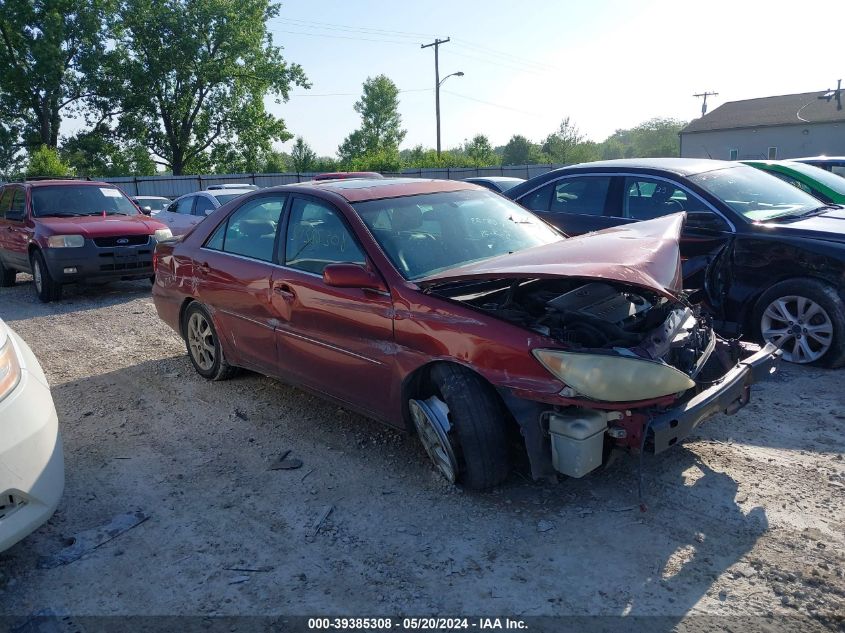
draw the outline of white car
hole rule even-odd
[[[228,188],[197,192],[184,195],[176,199],[164,210],[155,215],[156,220],[165,223],[171,230],[174,236],[183,235],[219,207],[236,198],[252,191],[251,189],[237,189]]]
[[[64,483],[64,463],[57,416],[47,379],[30,348],[0,319],[0,551],[6,550],[46,522],[53,514],[63,493]]]

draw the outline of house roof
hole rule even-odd
[[[834,91],[825,91],[776,96],[728,102],[721,105],[702,117],[691,122],[681,131],[682,134],[717,130],[785,125],[795,125],[830,122],[845,122],[845,94],[842,95],[843,109],[837,110],[837,101],[835,97],[828,100],[819,97],[832,95]]]

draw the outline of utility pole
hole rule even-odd
[[[718,93],[705,91],[704,93],[694,94],[693,96],[697,98],[703,98],[702,106],[701,111],[702,116],[706,115],[707,109],[707,96],[718,96]]]
[[[435,60],[435,68],[436,88],[435,92],[436,106],[436,132],[437,142],[436,146],[437,156],[440,157],[441,151],[440,120],[440,90],[439,61],[439,45],[449,42],[450,38],[448,37],[444,40],[435,39],[435,41],[429,44],[421,45],[422,49],[434,46]]]
[[[829,102],[833,99],[835,99],[837,103],[837,110],[843,110],[842,97],[842,81],[840,78],[837,83],[837,88],[834,90],[829,90],[823,95],[817,98],[820,99],[825,100]]]

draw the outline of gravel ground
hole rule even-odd
[[[17,286],[0,292],[0,315],[32,346],[50,379],[65,441],[67,484],[63,500],[51,522],[0,556],[0,615],[25,616],[45,609],[75,615],[158,615],[323,614],[357,616],[381,614],[519,616],[560,615],[663,615],[690,628],[720,627],[727,621],[694,616],[751,616],[766,630],[842,629],[845,618],[845,401],[842,372],[787,366],[770,382],[757,386],[753,402],[736,416],[712,419],[679,448],[643,461],[645,513],[637,505],[638,460],[626,456],[583,479],[538,485],[519,472],[493,493],[471,494],[445,484],[433,471],[417,441],[271,379],[251,374],[223,383],[207,383],[192,371],[181,341],[157,318],[147,284],[140,282],[67,290],[63,303],[39,304],[26,277]],[[150,519],[70,564],[40,570],[38,561],[61,550],[74,535],[136,509]],[[299,470],[268,470],[285,449],[305,463]],[[319,530],[314,527],[331,507]]]

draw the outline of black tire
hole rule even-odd
[[[31,266],[34,280],[33,286],[39,299],[43,302],[47,303],[60,300],[62,296],[63,285],[53,280],[42,253],[36,250],[31,254]]]
[[[238,368],[230,365],[226,360],[212,319],[206,308],[197,302],[193,302],[185,312],[183,326],[184,338],[188,355],[197,373],[209,380],[216,381],[226,380],[237,374]],[[192,331],[195,323],[198,327],[202,322],[208,326],[208,333],[199,340]],[[208,362],[208,357],[203,355],[198,346],[192,346],[192,340],[208,352],[212,352],[201,343],[207,343],[213,349],[213,358]],[[195,334],[200,335],[206,330],[198,330]]]
[[[3,263],[0,259],[0,287],[9,287],[15,285],[17,272],[16,270],[8,268]]]
[[[821,307],[832,325],[832,339],[826,352],[818,358],[797,362],[805,364],[833,368],[842,367],[845,363],[845,303],[835,288],[819,280],[808,278],[787,280],[776,284],[766,291],[756,303],[753,315],[755,332],[759,340],[765,341],[763,320],[768,307],[780,298],[795,297],[802,297],[811,301]],[[785,360],[789,360],[790,350],[795,343],[796,339],[807,334],[797,334],[787,339],[777,339],[784,346]],[[823,315],[816,314],[816,319],[824,319]],[[801,327],[808,325],[802,322]],[[818,344],[817,339],[813,344]]]
[[[474,490],[485,490],[500,484],[507,478],[510,468],[507,439],[507,420],[501,404],[492,387],[476,374],[459,366],[445,363],[436,365],[431,370],[432,383],[449,409],[449,419],[457,434],[460,468],[459,481],[468,488]]]

